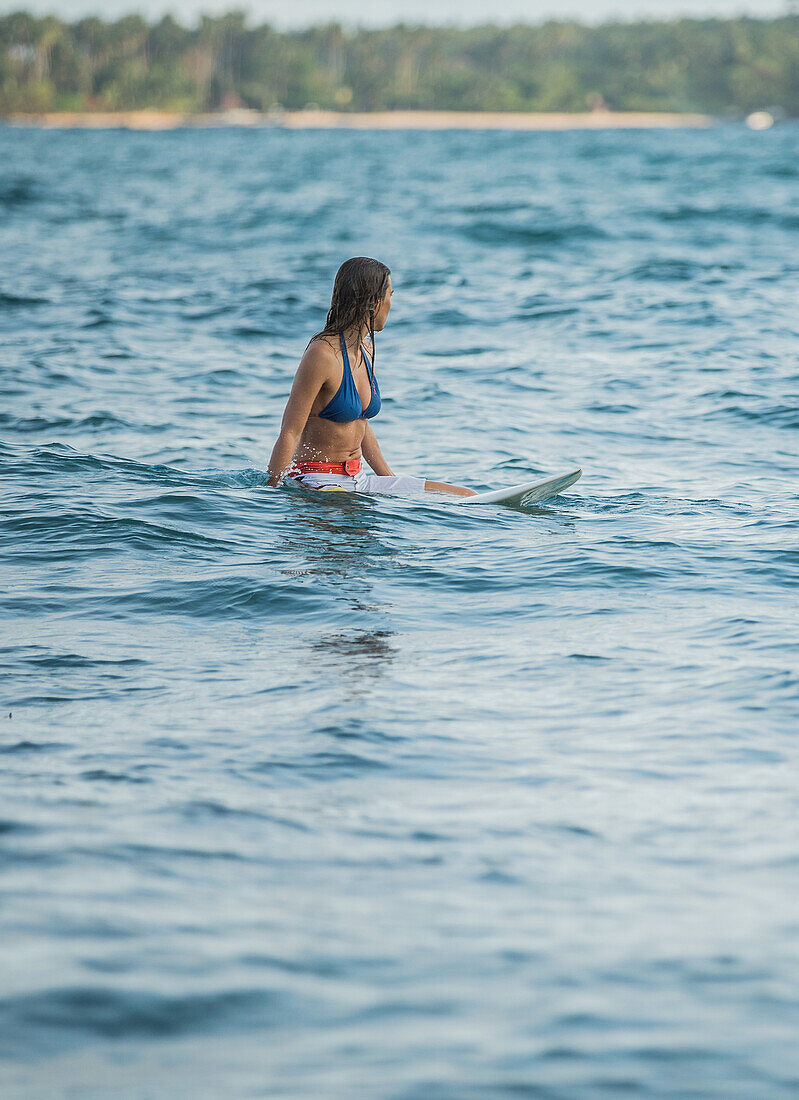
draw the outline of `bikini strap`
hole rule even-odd
[[[367,368],[367,373],[370,383],[371,388],[374,382],[374,374],[371,359],[371,357],[367,357],[363,343],[361,345],[361,353]],[[346,366],[349,370],[354,382],[354,377],[350,363],[343,331],[339,335],[343,359]]]
[[[371,356],[367,356],[364,344],[361,344],[361,353],[367,368],[367,373],[370,383],[370,387],[374,389],[374,374]]]

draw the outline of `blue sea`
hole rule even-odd
[[[799,124],[756,133],[731,123],[704,130],[536,133],[231,130],[156,133],[0,130],[0,441],[2,680],[0,711],[0,1095],[9,1098],[277,1098],[285,1100],[583,1100],[642,1098],[780,1100],[799,1096],[799,354]],[[268,488],[264,474],[298,358],[323,321],[338,264],[363,253],[391,266],[396,295],[375,359],[385,404],[374,429],[394,471],[492,489],[582,466],[584,478],[555,501],[518,509]]]

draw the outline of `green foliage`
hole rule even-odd
[[[583,111],[589,104],[605,104],[612,109],[697,111],[739,115],[758,108],[780,106],[788,115],[799,116],[799,14],[773,19],[684,19],[668,22],[610,23],[596,27],[554,21],[535,26],[458,28],[408,26],[347,32],[338,24],[281,34],[266,26],[249,28],[244,13],[234,11],[219,17],[203,16],[197,28],[184,28],[168,16],[150,26],[137,15],[110,22],[88,17],[72,24],[19,12],[0,18],[0,113],[54,110],[172,109],[193,112],[240,104],[266,110],[275,105],[298,109],[310,103],[336,110],[444,109],[451,110]]]

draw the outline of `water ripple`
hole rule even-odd
[[[53,132],[0,127],[3,365],[0,422],[0,657],[1,1095],[159,1095],[482,1100],[506,1097],[794,1098],[797,1094],[796,819],[797,635],[796,285],[799,226],[794,123],[756,135],[732,123],[701,131],[564,133],[295,131]],[[376,353],[384,407],[374,427],[392,469],[487,488],[582,466],[583,481],[543,507],[466,509],[435,495],[410,501],[267,487],[266,466],[298,357],[324,320],[333,274],[344,257],[377,250],[392,269],[396,296]]]

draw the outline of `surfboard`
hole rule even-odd
[[[568,473],[552,477],[542,481],[531,481],[503,488],[480,493],[474,496],[458,498],[456,502],[469,505],[476,504],[527,505],[541,502],[557,495],[577,481],[582,475],[582,469],[577,469]]]

